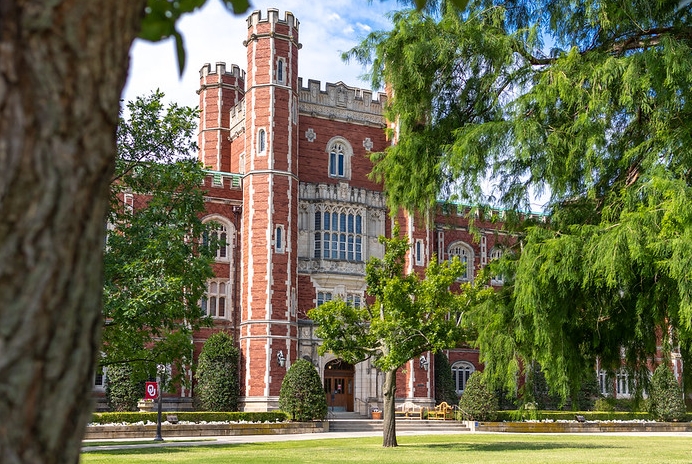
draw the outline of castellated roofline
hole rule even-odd
[[[212,70],[210,63],[205,63],[200,70],[200,78],[204,78],[206,76],[211,74],[226,75],[244,80],[245,80],[246,72],[237,65],[233,64],[230,65],[230,70],[227,70],[225,62],[215,62],[215,68]]]
[[[263,19],[261,10],[255,10],[247,19],[248,29],[260,22],[283,23],[297,30],[299,29],[299,21],[295,17],[292,12],[286,10],[283,20],[279,18],[279,10],[275,8],[271,8],[267,10],[267,17]]]
[[[359,101],[366,101],[375,102],[384,105],[387,99],[386,93],[382,92],[375,92],[375,98],[373,101],[373,90],[349,86],[341,81],[335,83],[325,82],[325,90],[321,90],[321,81],[312,79],[308,79],[308,83],[307,87],[303,87],[303,77],[298,77],[298,85],[301,91],[310,91],[315,89],[322,94],[330,94],[330,90],[340,88],[353,95],[354,100]]]

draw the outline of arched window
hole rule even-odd
[[[350,179],[351,173],[350,159],[353,152],[351,147],[346,140],[340,137],[333,137],[327,145],[328,159],[328,173],[330,177]]]
[[[315,213],[314,220],[315,231],[314,258],[363,262],[364,219],[362,213],[343,207],[329,206],[325,205],[320,211],[319,207]]]
[[[469,378],[471,374],[475,371],[475,367],[471,363],[464,361],[459,361],[454,363],[451,367],[452,372],[452,376],[454,381],[456,393],[459,395],[463,394]]]
[[[452,260],[454,256],[459,257],[460,261],[465,264],[465,272],[459,277],[463,280],[470,280],[473,278],[474,264],[473,250],[470,246],[463,242],[455,242],[450,245],[448,253],[449,259]]]
[[[257,149],[258,154],[262,154],[265,152],[266,148],[266,133],[264,129],[260,129],[258,132],[258,136]]]
[[[203,240],[203,246],[209,246],[214,243],[218,247],[216,250],[216,261],[228,261],[229,257],[229,244],[230,238],[228,232],[227,226],[221,223],[215,223],[210,231],[205,233]]]
[[[285,244],[284,229],[283,225],[278,225],[275,230],[275,249],[277,253],[283,253],[285,250]]]
[[[284,82],[284,60],[280,57],[277,62],[277,82],[282,83]]]

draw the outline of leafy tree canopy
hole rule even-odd
[[[662,339],[666,352],[679,342],[688,354],[692,314],[692,230],[690,170],[692,166],[692,49],[691,3],[666,0],[657,2],[474,0],[463,10],[446,1],[428,2],[432,9],[395,12],[392,31],[373,33],[345,56],[370,66],[373,84],[387,83],[391,96],[386,116],[397,124],[398,143],[375,155],[374,177],[384,181],[391,203],[412,209],[429,207],[440,197],[527,211],[533,194],[546,195],[549,221],[525,229],[520,252],[504,259],[505,286],[492,300],[476,308],[473,316],[479,336],[477,342],[490,377],[512,383],[520,366],[538,360],[550,385],[564,397],[575,394],[585,370],[592,368],[597,358],[611,371],[620,367],[622,347],[627,364],[633,369],[655,354],[658,335],[673,327],[673,336]],[[649,380],[642,375],[636,385],[644,387]]]
[[[197,161],[191,157],[196,147],[191,140],[195,127],[196,111],[172,104],[164,108],[162,93],[158,91],[129,103],[129,118],[120,120],[118,128],[118,154],[115,177],[111,187],[111,207],[106,251],[104,257],[105,274],[103,319],[104,323],[103,339],[104,365],[127,362],[133,364],[133,375],[139,378],[149,377],[157,364],[176,364],[178,373],[184,372],[181,363],[192,360],[192,331],[211,322],[202,313],[198,303],[205,290],[207,279],[213,275],[211,265],[215,243],[202,247],[196,237],[203,237],[210,226],[201,223],[200,216],[204,210],[203,191],[199,188],[204,178],[204,173]],[[125,194],[134,196],[125,201]]]
[[[354,307],[338,298],[309,311],[308,315],[318,325],[317,334],[323,341],[319,353],[333,352],[349,363],[355,363],[371,358],[374,365],[385,372],[385,381],[383,389],[385,400],[383,445],[388,446],[397,446],[394,425],[394,413],[397,370],[408,361],[427,351],[436,351],[454,346],[465,339],[468,333],[466,314],[470,307],[478,301],[492,294],[492,290],[485,288],[482,276],[473,283],[462,283],[460,292],[451,292],[450,287],[454,286],[457,278],[464,273],[465,267],[458,259],[448,262],[439,263],[433,258],[422,279],[415,273],[404,275],[405,257],[410,248],[407,240],[398,237],[398,228],[395,228],[391,240],[380,236],[380,241],[386,247],[383,259],[372,258],[366,265],[367,294],[375,299],[374,304],[361,308]]]

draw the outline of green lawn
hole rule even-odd
[[[137,449],[113,451],[95,451],[82,454],[82,464],[106,463],[113,464],[160,463],[203,463],[207,464],[237,462],[248,463],[318,463],[353,462],[387,464],[420,463],[431,464],[441,462],[537,464],[546,463],[692,463],[692,439],[687,437],[651,436],[536,435],[521,434],[462,434],[431,436],[406,436],[398,438],[399,448],[385,449],[381,447],[381,438],[331,439],[248,444]]]

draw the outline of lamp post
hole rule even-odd
[[[158,379],[157,377],[158,389],[158,397],[157,420],[157,424],[156,435],[154,439],[155,442],[160,442],[164,441],[161,434],[162,410],[162,384],[164,383],[163,378],[166,369],[165,365],[159,364],[157,367]]]

